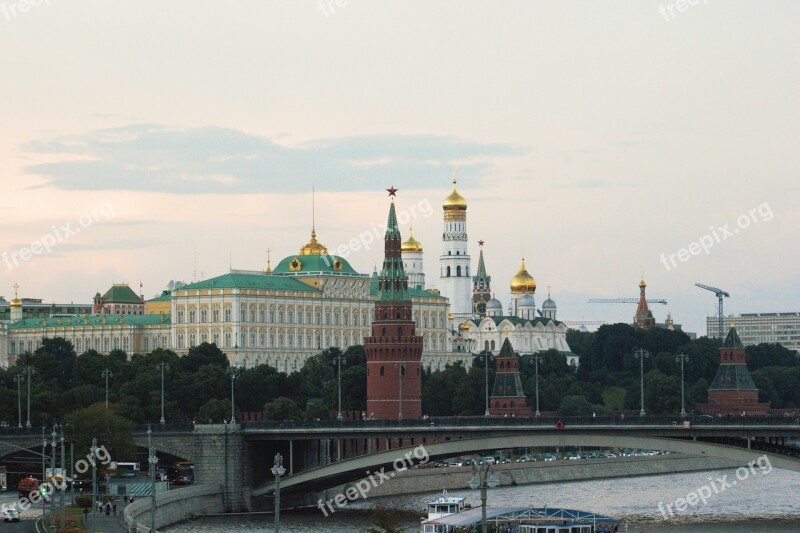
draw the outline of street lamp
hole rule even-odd
[[[338,391],[338,409],[337,420],[341,421],[343,420],[342,407],[342,400],[341,391],[342,393],[341,384],[341,364],[343,357],[342,353],[335,358],[337,365]]]
[[[485,412],[484,417],[490,417],[489,403],[488,380],[488,368],[489,362],[493,357],[491,353],[487,350],[485,350],[476,356],[480,359],[478,360],[483,360],[485,367]]]
[[[97,496],[97,482],[96,461],[92,459],[92,533],[96,533]],[[97,453],[98,449],[97,444],[97,438],[93,438],[90,449],[93,459],[97,457]]]
[[[680,416],[684,418],[687,414],[685,409],[684,390],[684,362],[689,359],[689,356],[685,354],[681,354],[676,356],[676,361],[680,361],[681,365],[681,411]]]
[[[280,525],[280,478],[285,474],[286,470],[282,463],[282,457],[280,453],[276,453],[274,460],[274,465],[271,469],[272,474],[276,477],[275,500],[275,522],[274,529],[275,533],[279,533]]]
[[[480,494],[482,511],[482,529],[483,533],[487,533],[486,511],[487,493],[487,488],[495,488],[501,484],[496,472],[492,470],[491,465],[487,462],[485,462],[479,467],[473,464],[473,475],[467,485],[473,490],[480,488],[481,492]]]
[[[640,384],[641,382],[640,391],[640,406],[641,404],[640,416],[645,416],[644,399],[644,391],[643,368],[643,363],[645,358],[649,355],[648,352],[640,348],[640,349],[633,353],[635,357],[640,360]]]
[[[230,423],[235,425],[235,405],[234,382],[238,373],[238,368],[234,366],[231,366],[227,369],[231,379],[231,414]]]
[[[406,364],[404,363],[394,363],[394,367],[399,369],[399,405],[398,420],[403,421],[403,377],[405,372]]]
[[[108,369],[106,369],[101,372],[101,376],[105,377],[105,409],[108,410],[108,399],[109,381],[109,377],[113,376],[113,373]]]
[[[26,379],[21,373],[14,375],[13,380],[17,383],[18,389],[18,428],[22,428],[21,415],[21,383]]]
[[[150,425],[148,423],[148,431],[147,429],[148,439],[149,456],[148,458],[151,492],[151,522],[150,531],[152,532],[156,531],[155,527],[156,507],[156,489],[155,484],[156,466],[159,461],[152,446],[151,436],[152,432]]]
[[[67,479],[66,476],[65,449],[63,427],[62,429],[60,438],[61,452],[61,478],[62,480],[60,490],[61,488],[61,510],[60,514],[61,519],[60,524],[61,529],[64,530],[66,526],[65,509],[65,499]]]
[[[26,427],[30,429],[31,428],[30,413],[30,396],[31,374],[36,374],[36,369],[30,366],[26,366],[22,368],[27,373],[27,418]]]
[[[51,508],[50,515],[50,529],[55,532],[56,526],[54,522],[55,514],[55,488],[56,466],[56,450],[58,433],[57,432],[57,426],[55,423],[51,435],[52,439],[51,446],[52,453],[51,466],[51,485],[54,489],[51,493],[50,508]]]
[[[169,369],[169,364],[165,362],[161,362],[156,364],[161,368],[161,415],[160,424],[165,424],[164,409],[164,373],[165,369]]]
[[[539,402],[539,387],[538,368],[538,364],[542,361],[542,357],[538,356],[532,356],[532,359],[535,365],[535,388],[536,408],[535,415],[537,418],[540,417]]]

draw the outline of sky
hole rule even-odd
[[[550,289],[561,319],[631,322],[636,305],[588,304],[588,298],[636,297],[643,273],[651,296],[669,301],[652,309],[659,322],[669,312],[686,330],[705,334],[705,317],[715,313],[716,297],[693,286],[697,281],[729,291],[725,313],[797,312],[800,209],[800,64],[796,34],[800,4],[792,1],[557,1],[197,1],[0,0],[0,294],[10,298],[17,282],[22,296],[60,302],[87,302],[116,282],[128,282],[151,298],[172,280],[193,281],[237,269],[264,270],[268,251],[274,265],[309,241],[314,187],[317,239],[340,253],[360,272],[369,273],[383,251],[374,233],[387,218],[389,185],[399,188],[396,203],[404,237],[410,225],[424,246],[427,285],[437,287],[442,225],[441,201],[451,192],[451,165],[457,164],[458,189],[469,202],[467,226],[475,269],[480,238],[496,296],[507,305],[510,281],[524,255],[541,304]]]

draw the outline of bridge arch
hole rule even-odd
[[[441,458],[474,453],[487,450],[532,447],[556,447],[585,446],[601,448],[621,448],[648,449],[728,459],[745,464],[765,454],[773,467],[800,473],[800,459],[765,452],[758,450],[685,439],[580,433],[575,432],[538,435],[514,435],[482,437],[423,444],[429,458]],[[396,459],[404,457],[405,453],[415,449],[420,445],[393,449],[361,456],[301,472],[281,480],[281,491],[319,490],[358,480],[364,477],[364,472],[392,464]],[[275,491],[274,481],[253,489],[253,496],[261,496]]]

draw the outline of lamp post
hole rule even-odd
[[[685,354],[680,354],[676,356],[676,361],[680,361],[681,365],[681,408],[680,417],[686,417],[687,414],[685,409],[684,390],[684,361],[688,360],[689,356]]]
[[[537,418],[540,417],[539,401],[539,386],[538,369],[538,365],[543,359],[539,356],[533,356],[532,359],[534,363],[535,367],[535,390],[536,408],[535,415]]]
[[[161,362],[156,364],[161,368],[161,413],[160,424],[165,424],[164,409],[164,371],[169,368],[169,364],[165,362]]]
[[[280,478],[285,474],[286,470],[282,463],[282,457],[280,453],[276,453],[274,460],[274,465],[271,469],[272,474],[274,475],[276,480],[275,497],[275,516],[274,529],[275,533],[279,533],[280,525]]]
[[[644,390],[643,369],[643,365],[644,359],[648,356],[648,352],[640,348],[640,349],[633,353],[635,357],[640,360],[640,403],[641,407],[640,412],[640,416],[645,416],[644,399]]]
[[[489,362],[493,356],[488,350],[484,350],[481,354],[478,354],[478,357],[483,360],[485,367],[485,412],[484,417],[490,417],[489,402],[488,377],[488,368]]]
[[[403,421],[403,377],[405,372],[406,364],[404,363],[395,363],[394,365],[399,371],[399,405],[398,420]]]
[[[230,423],[235,425],[235,401],[234,382],[238,374],[238,368],[234,366],[230,366],[228,369],[231,381],[231,414]]]
[[[13,380],[17,383],[18,393],[18,428],[22,428],[21,415],[21,383],[26,379],[20,372],[13,377]]]
[[[42,484],[39,489],[40,496],[42,499],[42,519],[44,524],[46,517],[46,499],[42,493],[42,488],[46,480],[46,465],[45,461],[47,456],[46,451],[47,442],[45,434],[45,427],[42,427]]]
[[[342,353],[335,357],[337,368],[338,392],[338,409],[337,420],[341,421],[343,420],[342,407],[342,398],[341,391],[342,393],[341,382],[341,364],[343,357]]]
[[[30,429],[31,428],[30,413],[30,392],[31,378],[31,374],[35,374],[36,370],[30,366],[26,366],[22,368],[27,373],[27,416],[26,427]]]
[[[97,496],[97,490],[96,461],[92,460],[92,526],[92,533],[96,533]],[[90,449],[93,459],[97,457],[97,438],[93,438]]]
[[[152,431],[149,425],[147,430],[148,438],[149,457],[148,458],[151,492],[151,515],[150,519],[151,523],[150,528],[150,532],[155,532],[156,500],[156,489],[155,484],[156,466],[159,461],[152,446],[151,437]]]
[[[65,448],[63,428],[62,429],[60,438],[61,452],[61,467],[62,471],[61,476],[62,480],[61,485],[61,515],[60,526],[62,530],[66,528],[65,507],[66,485],[67,485],[65,455]]]
[[[101,372],[101,376],[105,377],[105,406],[106,412],[108,409],[108,398],[109,382],[109,378],[114,374],[108,369],[106,369]]]
[[[55,514],[55,490],[56,467],[56,450],[58,433],[57,432],[57,424],[54,424],[51,436],[52,437],[51,446],[52,457],[51,462],[51,485],[54,489],[51,493],[50,506],[51,509],[50,514],[50,530],[54,531],[56,530],[56,526],[54,522]]]
[[[475,490],[480,488],[481,492],[480,494],[482,511],[482,529],[483,533],[487,533],[486,511],[487,493],[487,488],[494,488],[500,485],[500,481],[496,473],[492,470],[491,465],[487,462],[485,462],[478,467],[473,463],[473,475],[468,484],[471,489]]]

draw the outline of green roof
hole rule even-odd
[[[723,344],[723,348],[733,348],[740,349],[744,348],[744,346],[735,328],[736,327],[731,327]]]
[[[410,298],[431,298],[444,300],[447,298],[440,294],[432,293],[418,286],[408,287],[407,294]],[[378,282],[379,280],[378,275],[374,273],[370,281],[370,291],[371,295],[376,296],[378,295]]]
[[[721,364],[709,389],[710,390],[757,390],[751,375],[745,364]]]
[[[148,302],[154,302],[171,301],[171,291],[167,290],[163,290],[160,296],[159,296],[146,301]]]
[[[316,289],[291,277],[257,272],[250,273],[242,272],[230,272],[219,276],[180,287],[179,290],[228,289],[236,288],[241,289],[254,289],[320,292]]]
[[[126,284],[114,284],[102,297],[105,303],[131,303],[142,304],[142,299]]]
[[[147,325],[170,324],[170,314],[164,314],[128,315],[106,314],[104,315],[85,315],[69,317],[27,318],[8,324],[9,329],[34,329],[68,327],[95,327],[100,326],[127,325],[142,326]]]
[[[273,271],[274,274],[282,274],[299,275],[311,273],[320,273],[337,275],[344,274],[358,274],[345,259],[334,255],[303,255],[299,254],[286,257],[277,265]]]

